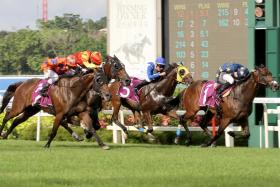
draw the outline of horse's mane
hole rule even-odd
[[[166,69],[165,71],[167,75],[166,77],[171,73],[169,72],[173,72],[171,71],[178,67],[178,64],[176,63],[171,63],[173,64],[169,64]]]

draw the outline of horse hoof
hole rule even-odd
[[[128,134],[124,132],[123,135],[125,140],[129,139],[128,138]]]
[[[186,146],[190,146],[191,145],[191,141],[190,140],[186,140],[185,143]]]
[[[156,138],[150,133],[147,133],[148,139],[148,141],[152,143],[155,142]]]
[[[2,139],[5,139],[6,141],[7,137],[8,137],[6,132],[2,132],[1,135]]]
[[[79,142],[84,141],[84,138],[80,138],[80,137],[77,139],[75,140]]]
[[[214,144],[210,144],[212,145],[210,146],[214,148],[217,147],[216,143],[212,143]]]
[[[202,149],[203,148],[208,147],[208,145],[204,143],[205,144],[201,144]]]
[[[104,150],[109,150],[111,148],[109,146],[105,145],[103,145],[102,148]]]
[[[73,133],[72,136],[75,140],[79,142],[84,140],[84,139],[79,137],[76,133]]]

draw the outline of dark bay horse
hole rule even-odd
[[[254,69],[250,74],[248,78],[235,86],[228,96],[223,98],[222,99],[220,104],[222,109],[222,115],[220,119],[216,122],[219,127],[218,131],[214,137],[212,137],[211,133],[207,127],[211,120],[213,115],[215,115],[216,112],[214,108],[209,108],[208,112],[203,120],[199,124],[202,129],[207,133],[211,140],[202,146],[209,146],[217,140],[222,134],[225,128],[231,123],[235,123],[239,124],[242,128],[242,137],[249,138],[250,134],[248,123],[248,118],[252,111],[252,104],[255,97],[258,91],[260,86],[264,86],[269,87],[274,91],[279,89],[279,84],[275,81],[274,81],[271,73],[265,66],[261,66]],[[199,97],[203,86],[205,81],[200,80],[196,81],[182,92],[181,97],[181,101],[183,105],[186,112],[181,118],[181,123],[187,131],[188,130],[187,123],[193,121],[198,111],[201,109],[199,105]],[[235,132],[229,132],[229,135],[235,137]],[[188,141],[191,141],[190,137],[188,137]]]
[[[100,126],[98,117],[98,113],[102,108],[102,97],[93,90],[90,90],[86,95],[79,103],[79,104],[74,107],[73,110],[78,117],[79,117],[81,125],[86,124],[87,127],[93,125],[94,129],[97,130],[101,127]],[[107,56],[106,61],[102,66],[103,69],[108,81],[114,79],[116,83],[127,86],[130,85],[131,80],[125,69],[125,67],[123,63],[115,56],[111,57],[112,56]],[[73,123],[70,115],[65,122],[62,124],[65,129],[77,140],[81,140],[78,136],[72,129],[67,126],[67,123]],[[91,138],[93,136],[97,136],[91,132],[94,132],[92,131],[85,131],[86,135],[87,138]],[[104,145],[102,144],[98,144],[102,146]]]
[[[50,108],[44,107],[32,106],[32,94],[34,90],[39,83],[40,79],[30,79],[20,84],[19,83],[9,87],[6,93],[9,93],[14,96],[14,100],[10,111],[6,112],[2,125],[0,128],[0,135],[8,120],[16,117],[11,126],[6,133],[5,137],[19,124],[25,121],[30,117],[42,110],[51,114],[55,115],[54,125],[48,141],[45,146],[49,147],[51,142],[56,135],[58,127],[62,121],[65,117],[70,116],[75,112],[72,108],[79,103],[81,99],[85,96],[90,89],[92,89],[99,93],[108,101],[111,97],[108,88],[108,81],[105,75],[103,70],[96,70],[95,72],[80,77],[66,78],[61,78],[58,83],[50,88],[49,93],[53,103],[54,111],[50,110]],[[1,111],[2,112],[5,107],[3,104]],[[3,98],[3,101],[6,101],[10,99]],[[95,130],[88,126],[88,129]],[[8,94],[4,94],[7,96]]]
[[[187,68],[181,65],[175,63],[170,65],[166,71],[167,75],[163,78],[155,83],[151,83],[143,87],[139,93],[139,97],[140,102],[138,103],[128,99],[120,97],[118,92],[120,87],[120,84],[116,82],[109,86],[110,92],[112,95],[112,101],[113,110],[112,121],[118,125],[127,135],[128,133],[127,129],[118,119],[118,115],[121,105],[122,105],[130,109],[134,114],[137,112],[142,112],[144,119],[148,126],[147,133],[151,133],[153,131],[151,114],[157,114],[161,113],[175,118],[174,113],[170,113],[170,108],[167,104],[171,99],[179,80],[185,83],[191,84],[193,81],[192,77]]]

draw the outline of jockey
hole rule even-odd
[[[166,65],[166,60],[164,58],[160,57],[159,57],[155,60],[155,64],[154,62],[148,62],[147,73],[148,79],[143,81],[136,86],[135,89],[135,93],[137,94],[140,89],[144,86],[150,83],[151,82],[155,82],[161,77],[166,75],[166,72],[164,72],[164,69]]]
[[[249,71],[247,68],[240,64],[236,63],[226,63],[219,67],[219,69],[216,74],[215,87],[215,88],[217,91],[217,97],[220,98],[223,91],[236,82],[240,81],[244,79],[249,75]]]
[[[89,69],[93,69],[99,67],[102,62],[102,56],[100,52],[94,51],[93,52],[88,50],[86,51],[77,52],[73,54],[72,55],[72,60],[75,60],[75,63],[81,66],[81,67]]]
[[[53,84],[58,80],[60,75],[67,75],[72,76],[76,73],[75,69],[77,68],[77,64],[76,64],[71,61],[67,61],[67,58],[63,57],[58,57],[54,58],[49,58],[44,62],[42,63],[41,68],[43,70],[44,74],[44,78],[47,79],[47,83],[43,85],[39,86],[37,92],[41,93],[34,99],[34,101],[33,105],[37,104],[37,103],[41,97],[46,95],[46,92],[51,84]]]
[[[217,95],[216,95],[219,100],[222,96],[223,91],[225,90],[236,82],[244,80],[249,74],[249,70],[247,68],[240,64],[236,63],[226,63],[219,67],[219,69],[216,74],[216,78],[214,88],[216,89]],[[219,104],[218,103],[216,104],[217,118],[220,118],[221,116],[221,108]]]

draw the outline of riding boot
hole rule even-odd
[[[50,85],[49,83],[45,83],[40,91],[40,95],[44,97],[48,96],[47,95],[47,92]]]
[[[144,86],[148,84],[149,84],[149,82],[145,80],[143,81],[136,86],[135,86],[134,90],[136,95],[138,95],[138,91]]]
[[[228,83],[224,83],[226,84],[223,84],[217,89],[216,94],[218,99],[221,99],[222,98],[222,94],[224,90],[225,90],[232,84]]]

